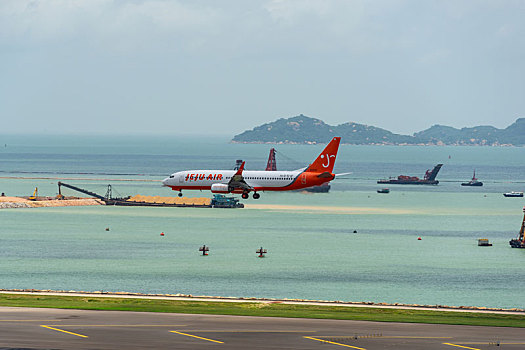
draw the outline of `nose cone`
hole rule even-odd
[[[169,184],[168,185],[170,178],[168,178],[170,177],[166,178],[163,180],[162,181],[163,186],[168,186]]]

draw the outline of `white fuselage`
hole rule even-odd
[[[215,184],[228,184],[231,178],[236,172],[235,170],[190,170],[175,173],[163,180],[163,184],[172,188],[191,189],[208,189]],[[245,182],[253,188],[260,188],[266,190],[270,190],[273,188],[281,188],[291,185],[301,173],[303,171],[253,171],[245,170],[242,175]]]

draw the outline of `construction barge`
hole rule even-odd
[[[400,175],[396,178],[392,177],[388,179],[377,180],[377,184],[396,184],[407,185],[405,184],[412,185],[436,185],[440,182],[436,178],[443,164],[438,164],[431,170],[427,170],[425,174],[423,179],[418,178],[420,177],[414,176]]]
[[[106,193],[104,196],[88,190],[72,185],[61,182],[58,182],[58,187],[59,193],[57,197],[59,199],[65,198],[62,194],[61,188],[65,187],[98,199],[106,205],[123,206],[140,206],[163,207],[181,207],[204,208],[244,208],[244,204],[238,202],[240,201],[233,197],[227,197],[223,195],[214,195],[213,199],[207,198],[168,197],[150,196],[145,196],[139,195],[123,197],[113,197],[113,190],[111,185],[108,185]]]

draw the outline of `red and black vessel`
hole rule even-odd
[[[443,165],[444,164],[438,164],[431,170],[427,170],[423,179],[413,176],[400,175],[396,178],[385,179],[377,181],[378,184],[399,184],[422,185],[436,185],[440,182],[436,178],[438,173]]]
[[[522,222],[522,224],[517,238],[515,239],[510,240],[509,243],[512,248],[525,248],[525,207],[523,208],[524,216]]]

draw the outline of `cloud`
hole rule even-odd
[[[131,45],[147,41],[155,41],[170,36],[182,41],[190,34],[194,36],[204,32],[212,33],[214,25],[222,20],[220,9],[191,2],[161,0],[149,1],[81,0],[77,1],[65,0],[33,0],[29,1],[13,0],[5,0],[0,3],[0,44],[24,46],[61,44],[77,40],[85,40],[93,44],[100,44],[108,46]]]
[[[264,7],[275,21],[283,22],[289,25],[292,25],[306,16],[312,16],[320,18],[332,15],[335,7],[333,1],[313,0],[273,0],[265,4]]]

